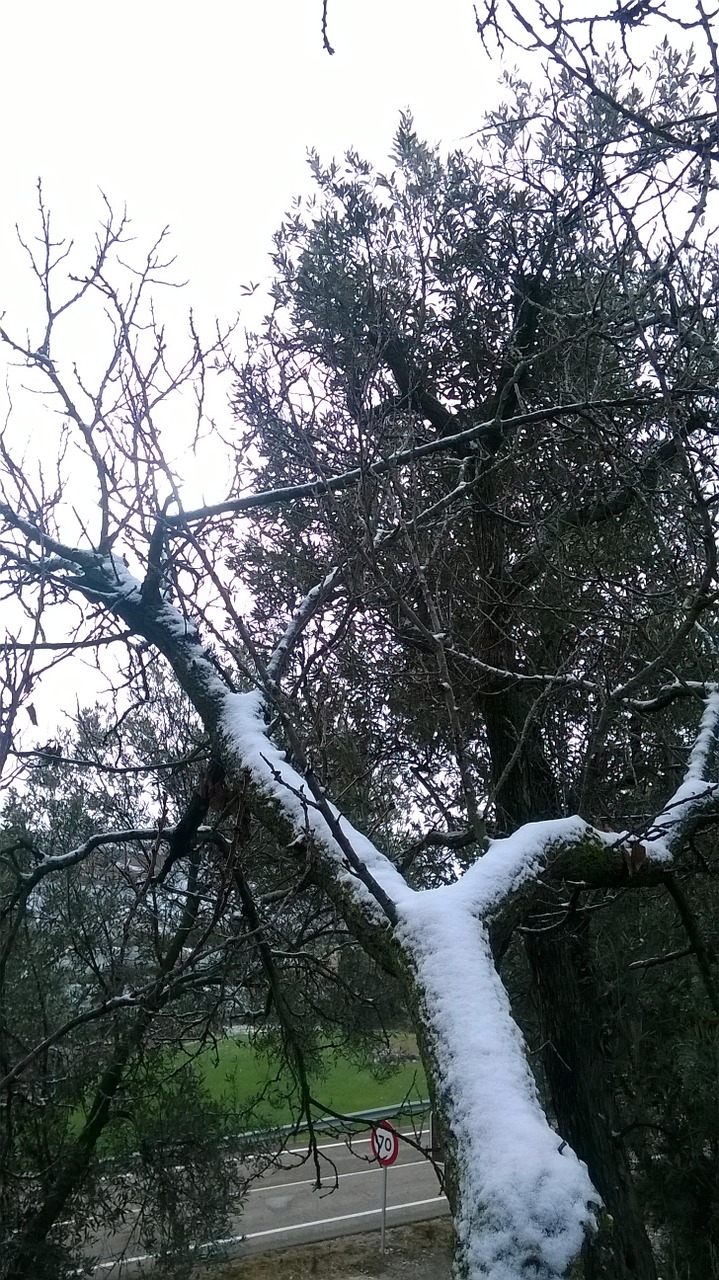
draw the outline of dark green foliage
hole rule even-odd
[[[223,1106],[208,1099],[190,1063],[170,1070],[166,1053],[160,1063],[141,1061],[129,1077],[119,1106],[126,1131],[121,1138],[134,1154],[125,1177],[127,1198],[141,1208],[133,1229],[140,1247],[158,1256],[159,1273],[178,1278],[195,1271],[197,1244],[226,1236],[229,1229],[229,1209],[239,1210],[247,1178],[239,1166],[236,1153],[225,1152],[227,1119]]]
[[[32,774],[33,787],[6,799],[0,907],[3,917],[0,999],[0,1074],[19,1072],[3,1090],[0,1132],[0,1216],[3,1226],[3,1270],[39,1207],[52,1201],[66,1172],[74,1166],[106,1081],[116,1072],[109,1112],[94,1134],[58,1223],[33,1246],[32,1274],[57,1277],[78,1265],[93,1242],[133,1224],[140,1245],[166,1255],[173,1275],[198,1241],[216,1233],[245,1184],[220,1152],[223,1112],[204,1095],[191,1065],[179,1066],[175,1056],[187,1037],[204,1037],[232,1011],[222,992],[246,973],[244,960],[223,953],[223,929],[218,928],[214,951],[202,943],[213,926],[212,903],[202,905],[185,940],[184,965],[170,959],[187,914],[186,870],[178,865],[154,891],[149,882],[165,852],[157,841],[154,856],[143,839],[108,842],[82,856],[83,842],[99,831],[156,827],[158,810],[172,823],[193,789],[192,765],[176,770],[172,761],[193,756],[193,725],[185,707],[153,680],[154,697],[126,718],[119,734],[115,715],[92,712],[81,715],[76,733],[64,737],[59,758],[39,762]],[[43,867],[42,858],[67,859],[53,870]],[[28,892],[25,885],[39,867],[37,885]],[[209,873],[205,849],[200,875]]]
[[[354,154],[328,167],[313,156],[316,196],[294,210],[276,237],[274,307],[238,379],[235,407],[262,456],[259,484],[268,489],[364,469],[362,484],[255,516],[229,560],[252,589],[254,623],[269,652],[302,596],[339,564],[342,578],[294,645],[285,683],[313,767],[364,830],[369,826],[420,885],[440,882],[476,855],[471,808],[478,795],[491,835],[532,819],[578,811],[601,826],[632,831],[640,847],[650,822],[683,777],[708,681],[716,679],[715,549],[717,314],[713,287],[719,268],[715,242],[678,235],[669,247],[648,231],[650,212],[708,180],[698,158],[684,168],[656,137],[634,150],[634,125],[603,100],[587,100],[562,73],[537,93],[515,80],[515,100],[492,120],[476,150],[443,157],[418,139],[408,117],[400,122],[389,172],[377,173]],[[616,899],[569,888],[527,925],[561,935],[591,923],[592,946],[582,984],[595,1041],[613,1045],[597,1088],[614,1090],[627,1148],[616,1138],[617,1161],[634,1173],[639,1202],[620,1231],[631,1270],[631,1237],[645,1213],[668,1276],[692,1280],[691,1241],[699,1220],[714,1210],[708,1170],[717,1152],[708,1122],[716,1079],[705,1058],[712,1004],[696,955],[645,971],[632,970],[626,913],[639,912],[660,953],[666,922],[659,895],[644,901],[630,890]],[[699,92],[688,60],[664,50],[655,64],[666,103]],[[639,109],[643,102],[612,55],[593,71],[606,90]],[[697,901],[711,898],[717,868],[711,849],[684,870]],[[408,462],[407,452],[482,425],[475,439]],[[674,1152],[656,1136],[674,1104],[678,1112]],[[643,1071],[628,1069],[637,1024],[642,1027]],[[668,1168],[674,1155],[682,1190],[667,1206]],[[534,999],[516,993],[529,1030],[538,1025]],[[611,1181],[611,1136],[603,1134],[601,1160]],[[644,182],[647,207],[633,208],[632,192]],[[541,997],[561,1006],[561,990]],[[697,932],[711,936],[703,911]],[[603,1111],[604,1095],[584,1107]],[[714,1265],[709,1242],[701,1266]]]
[[[668,1280],[704,1280],[716,1263],[715,1237],[692,1243],[714,1206],[711,1053],[717,1003],[711,916],[717,875],[714,814],[710,809],[673,866],[641,867],[659,832],[652,824],[684,776],[705,698],[717,681],[717,409],[719,252],[702,223],[716,194],[709,150],[675,135],[687,110],[703,118],[705,82],[690,56],[664,48],[655,57],[656,82],[644,91],[616,50],[591,61],[591,93],[566,63],[535,89],[510,77],[508,104],[488,119],[475,146],[442,156],[402,117],[386,173],[352,153],[328,166],[312,155],[313,196],[297,203],[276,236],[271,312],[234,371],[235,448],[229,483],[256,496],[236,524],[146,511],[147,496],[166,484],[159,433],[139,462],[132,391],[106,435],[98,476],[120,475],[107,520],[150,571],[142,590],[109,596],[105,566],[80,551],[51,571],[27,558],[27,570],[106,606],[164,652],[207,722],[202,730],[141,643],[129,642],[127,684],[111,709],[81,717],[75,732],[37,755],[27,788],[6,802],[1,907],[8,930],[0,979],[0,1068],[10,1076],[2,1137],[8,1219],[24,1280],[61,1245],[77,1257],[83,1231],[58,1227],[70,1214],[120,1223],[142,1192],[139,1234],[173,1275],[192,1265],[192,1244],[221,1227],[233,1178],[217,1151],[222,1119],[183,1057],[236,1021],[251,1025],[277,1069],[268,1089],[311,1126],[326,1047],[381,1050],[414,1001],[420,1043],[426,1030],[401,940],[400,909],[374,890],[381,925],[347,899],[343,875],[364,872],[345,834],[346,863],[329,865],[294,815],[291,828],[234,768],[241,751],[227,748],[225,685],[214,685],[162,599],[173,592],[188,620],[197,616],[228,689],[262,688],[275,739],[309,782],[293,795],[340,830],[321,789],[421,887],[443,886],[485,853],[489,839],[532,821],[574,812],[616,834],[605,880],[591,875],[600,837],[589,836],[566,883],[548,866],[541,884],[512,897],[495,939],[508,980],[560,1130],[587,1162],[615,1223],[586,1265],[587,1280],[655,1280],[645,1217]],[[98,831],[144,827],[52,865]],[[128,1164],[107,1193],[97,1162],[107,1154]],[[33,535],[8,510],[12,585],[17,543]],[[137,370],[124,349],[117,356],[133,388]]]

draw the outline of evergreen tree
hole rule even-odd
[[[615,52],[592,58],[590,83],[562,62],[538,94],[515,78],[506,106],[488,119],[476,150],[443,158],[402,118],[388,173],[378,173],[353,153],[329,167],[313,156],[314,198],[295,207],[276,236],[272,309],[243,362],[231,360],[235,419],[228,499],[187,512],[155,407],[189,384],[202,400],[208,365],[223,349],[198,344],[174,374],[145,300],[160,263],[155,249],[133,275],[129,300],[113,282],[123,227],[110,221],[88,278],[114,315],[112,357],[93,397],[53,353],[67,307],[54,302],[57,267],[43,218],[48,329],[42,344],[2,336],[61,400],[94,464],[99,506],[74,547],[61,490],[30,491],[6,447],[4,574],[42,624],[68,596],[85,602],[74,644],[130,643],[127,691],[146,689],[145,654],[159,652],[202,723],[195,740],[207,764],[173,821],[134,835],[139,857],[169,841],[159,874],[151,853],[146,885],[176,874],[179,896],[155,959],[155,983],[134,992],[131,1031],[117,1037],[86,1124],[38,1211],[25,1216],[8,1279],[29,1276],[66,1203],[77,1195],[134,1053],[183,975],[183,950],[219,930],[230,959],[228,915],[235,910],[315,1147],[308,1068],[316,1041],[304,1013],[342,1004],[322,995],[328,934],[348,936],[395,982],[415,1027],[447,1150],[446,1186],[456,1223],[456,1277],[655,1277],[655,1256],[688,1280],[691,1232],[711,1204],[709,1094],[704,1052],[718,1009],[706,910],[716,877],[717,747],[716,500],[717,248],[710,230],[713,151],[674,127],[704,113],[707,70],[666,45],[656,53],[650,102]],[[48,847],[28,874],[15,845],[7,856],[9,920],[53,862]],[[659,1072],[667,982],[692,1031],[675,1027],[676,1062]],[[682,1197],[668,1216],[661,1181],[666,1159],[683,1162]],[[515,1016],[542,1054],[540,1108]],[[298,980],[280,940],[308,940],[310,962]],[[30,683],[18,664],[13,715]],[[90,828],[107,828],[104,815],[84,806]],[[671,902],[672,926],[686,936],[663,946]]]

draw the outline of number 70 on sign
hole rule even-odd
[[[399,1140],[398,1135],[391,1125],[385,1121],[373,1128],[371,1139],[372,1151],[379,1164],[386,1167],[394,1163],[397,1159],[399,1148]]]

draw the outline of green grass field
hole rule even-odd
[[[170,1077],[184,1063],[191,1062],[192,1070],[221,1111],[220,1127],[228,1136],[249,1131],[262,1132],[297,1122],[299,1109],[297,1096],[290,1100],[289,1076],[272,1059],[241,1037],[229,1036],[203,1049],[189,1044],[185,1045],[187,1057],[176,1052],[164,1060]],[[310,1079],[311,1093],[318,1105],[313,1113],[318,1120],[324,1107],[345,1115],[368,1110],[417,1102],[427,1097],[425,1076],[420,1062],[414,1059],[374,1066],[328,1051],[324,1054],[323,1069]],[[98,1151],[102,1157],[121,1157],[136,1148],[137,1130],[121,1123],[119,1127],[112,1126],[101,1138]],[[398,1055],[416,1054],[416,1043],[413,1036],[398,1034],[392,1037],[392,1051]],[[70,1134],[75,1135],[87,1120],[87,1103],[72,1108],[67,1121]]]
[[[210,1096],[227,1108],[229,1113],[242,1108],[248,1098],[265,1094],[257,1106],[258,1120],[271,1124],[284,1124],[292,1119],[286,1099],[286,1078],[270,1060],[242,1039],[229,1037],[218,1042],[216,1048],[206,1048],[196,1058],[196,1067],[201,1073]],[[426,1082],[420,1061],[403,1061],[391,1069],[383,1065],[380,1071],[328,1052],[325,1056],[323,1072],[311,1080],[313,1096],[325,1106],[346,1113],[399,1104],[409,1098],[414,1101],[426,1097]],[[404,1053],[416,1051],[412,1037],[398,1036],[393,1039],[393,1050]]]

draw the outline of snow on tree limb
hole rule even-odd
[[[331,597],[342,577],[342,566],[336,566],[327,574],[325,578],[308,592],[293,615],[274,651],[267,665],[267,675],[270,680],[276,682],[280,680],[293,648],[306,625],[323,602]]]
[[[681,784],[653,822],[646,837],[648,855],[653,861],[671,862],[687,833],[687,828],[705,811],[716,806],[719,795],[719,778],[709,776],[719,743],[719,691],[715,688],[708,696],[697,735],[690,754],[688,766]]]
[[[269,739],[262,714],[263,698],[258,691],[242,694],[227,694],[220,728],[230,751],[243,768],[247,769],[256,786],[280,805],[286,817],[290,819],[297,836],[310,836],[332,860],[337,878],[356,896],[364,909],[376,913],[377,903],[348,864],[346,852],[341,846],[306,781],[286,760],[284,754]],[[348,822],[333,806],[329,806],[355,853],[387,896],[394,902],[403,894],[411,893],[404,879],[388,858]]]
[[[708,696],[705,708],[699,728],[698,734],[690,754],[689,763],[685,777],[685,782],[691,779],[706,780],[711,769],[712,757],[717,748],[719,741],[719,690],[715,687]]]
[[[325,883],[333,881],[335,902],[347,903],[368,929],[397,947],[419,1015],[435,1097],[447,1128],[459,1258],[465,1274],[479,1280],[513,1280],[531,1273],[541,1280],[558,1280],[578,1255],[599,1203],[585,1167],[550,1126],[540,1106],[525,1047],[492,955],[487,926],[495,912],[574,851],[587,861],[607,855],[617,861],[626,833],[601,833],[578,817],[526,824],[509,837],[496,840],[456,883],[419,891],[411,888],[394,864],[331,805],[270,740],[263,713],[266,692],[233,693],[219,674],[194,625],[169,603],[143,601],[141,585],[116,556],[75,557],[63,548],[75,567],[63,572],[70,585],[118,616],[160,649],[172,664],[180,684],[193,700],[231,773],[246,772],[259,793],[276,805],[297,837],[310,841],[322,862]],[[717,785],[708,779],[719,730],[719,691],[711,691],[682,784],[655,821],[648,839],[648,861],[663,863],[672,859],[692,819],[716,797]],[[383,896],[391,903],[394,918],[382,907]]]
[[[395,934],[414,973],[435,1061],[435,1086],[447,1119],[456,1153],[459,1203],[458,1236],[472,1275],[507,1280],[534,1264],[537,1276],[560,1276],[580,1249],[598,1199],[585,1168],[550,1127],[542,1111],[528,1064],[523,1039],[512,1017],[509,1001],[494,965],[486,929],[477,918],[478,901],[467,894],[464,880],[436,889],[413,891],[390,861],[342,817],[342,826],[358,855],[398,907],[399,919]],[[269,741],[263,720],[261,694],[228,695],[222,728],[229,748],[241,761],[258,787],[280,804],[299,834],[309,834],[334,861],[337,877],[382,921],[367,889],[356,879],[304,780]],[[545,842],[584,835],[586,824],[576,821],[532,825],[537,831],[526,833],[509,868],[509,878],[532,874]],[[492,867],[485,890],[488,903],[499,893],[501,876]]]
[[[436,1092],[451,1132],[455,1158],[459,1209],[455,1222],[460,1254],[464,1257],[469,1275],[496,1280],[510,1280],[530,1274],[540,1277],[561,1276],[579,1252],[599,1199],[585,1167],[549,1125],[539,1103],[522,1036],[512,1016],[508,997],[495,967],[485,927],[461,901],[460,884],[425,891],[402,902],[399,936],[414,961],[434,1058]]]

